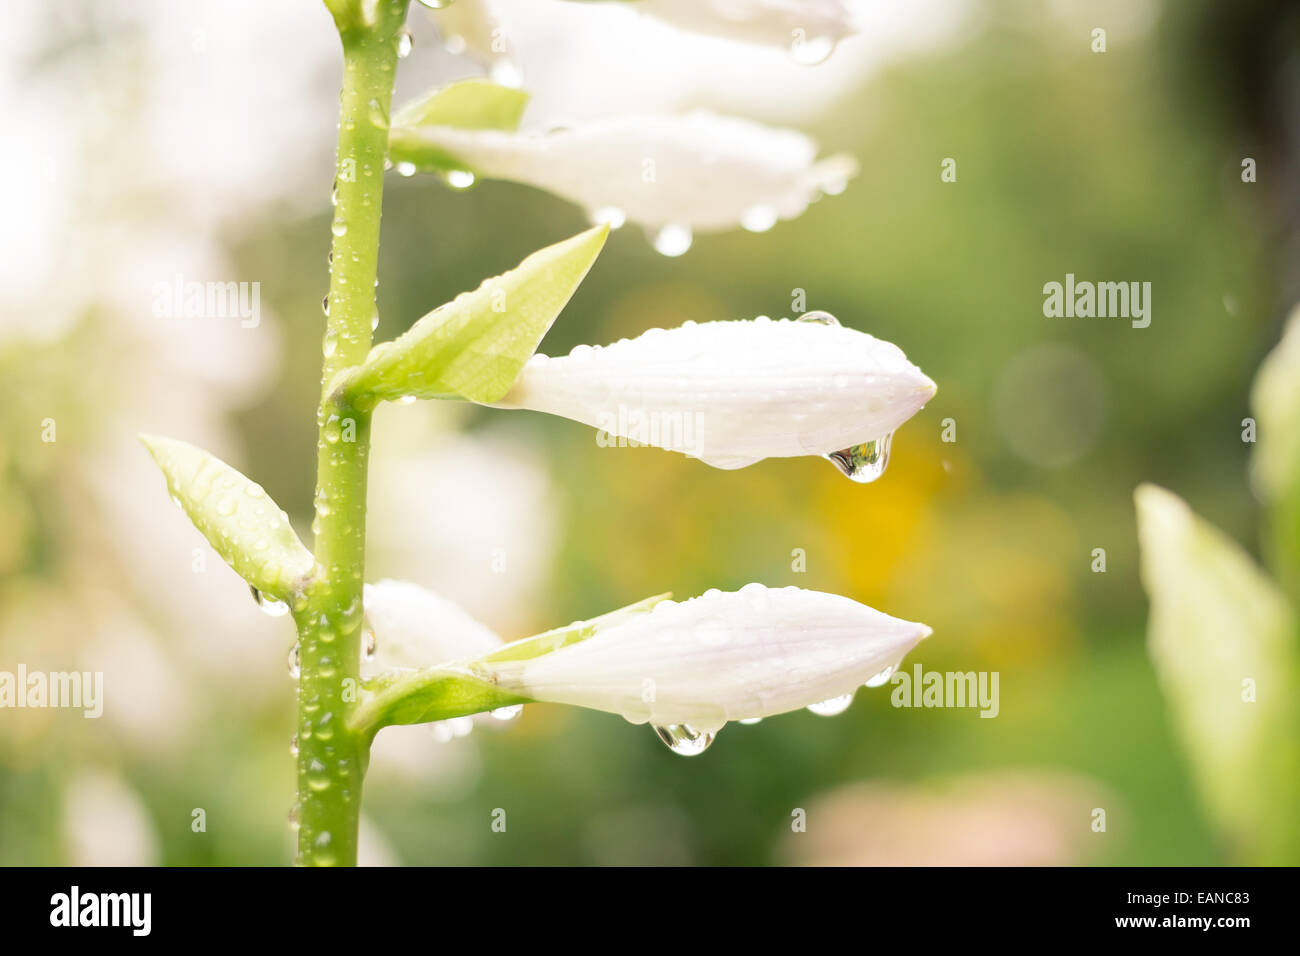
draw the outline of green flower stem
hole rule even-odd
[[[331,392],[330,383],[338,373],[365,360],[370,348],[375,299],[382,192],[390,106],[397,56],[397,38],[405,19],[408,0],[381,0],[371,8],[375,23],[365,23],[365,3],[331,0],[343,47],[344,62],[335,189],[331,277],[320,407],[313,577],[293,611],[299,634],[298,738],[298,862],[303,865],[355,865],[362,786],[370,741],[350,729],[348,719],[359,697],[365,551],[365,515],[370,416]]]

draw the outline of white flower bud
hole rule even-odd
[[[770,128],[748,120],[700,112],[678,116],[616,116],[538,134],[435,126],[403,127],[395,136],[409,147],[432,147],[454,158],[477,177],[517,181],[555,194],[583,206],[593,218],[616,226],[628,219],[660,234],[655,246],[667,254],[678,255],[689,246],[692,231],[721,231],[743,225],[758,232],[781,220],[797,217],[822,193],[840,193],[858,168],[847,154],[816,161],[816,143],[799,131]]]
[[[802,708],[851,693],[860,685],[882,683],[911,648],[932,631],[924,625],[897,619],[842,596],[790,587],[774,589],[751,583],[738,592],[714,592],[680,603],[662,601],[650,613],[637,615],[557,651],[527,660],[477,663],[474,670],[503,690],[533,699],[609,711],[636,723],[649,722],[664,728],[686,727],[690,735],[710,734],[729,721],[750,720]]]
[[[871,480],[883,471],[890,435],[934,395],[937,387],[895,345],[840,325],[826,313],[808,313],[801,321],[760,319],[687,324],[671,330],[656,329],[602,348],[579,346],[565,358],[533,357],[499,407],[532,409],[580,421],[621,439],[681,452],[719,468],[740,468],[769,457],[828,456],[855,480]]]

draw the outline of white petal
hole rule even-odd
[[[799,216],[823,192],[839,192],[857,171],[854,159],[840,155],[816,162],[816,143],[798,131],[768,127],[742,119],[697,112],[680,116],[618,116],[540,134],[436,127],[409,128],[410,134],[455,156],[479,177],[510,180],[540,188],[577,203],[592,214],[610,215],[613,210],[653,231],[668,226],[700,231],[733,229],[758,210],[783,220]]]
[[[365,679],[393,669],[417,669],[478,656],[492,651],[503,643],[497,634],[473,618],[457,605],[435,593],[410,582],[394,580],[383,580],[364,587],[364,599],[366,618],[374,640],[374,653],[363,658],[362,675]]]
[[[790,46],[798,37],[807,42],[826,40],[833,42],[855,31],[853,13],[845,0],[640,0],[635,9],[685,30],[745,42],[776,46]]]
[[[898,663],[913,646],[931,632],[927,626],[894,618],[845,597],[791,587],[776,590],[752,583],[738,592],[711,592],[685,602],[662,601],[650,614],[635,616],[584,641],[531,660],[490,664],[491,677],[503,688],[538,700],[581,706],[617,713],[634,722],[648,721],[661,726],[687,724],[699,730],[717,730],[724,722],[778,714],[846,694]]]
[[[600,349],[580,346],[565,358],[533,357],[500,406],[532,409],[574,419],[613,435],[689,454],[719,468],[742,467],[765,458],[827,454],[887,436],[921,408],[937,388],[896,346],[850,328],[813,322],[763,319],[686,324],[671,330],[656,329]]]

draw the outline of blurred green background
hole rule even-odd
[[[1102,863],[1187,864],[1231,862],[1202,811],[1147,654],[1131,491],[1141,480],[1165,484],[1254,552],[1259,534],[1241,432],[1250,382],[1296,294],[1297,30],[1286,4],[1185,0],[1122,19],[1123,5],[962,3],[962,26],[942,44],[892,56],[796,125],[862,164],[849,189],[766,233],[705,235],[680,259],[659,257],[633,225],[618,231],[541,348],[550,355],[685,321],[790,314],[793,289],[849,325],[896,343],[941,386],[937,398],[896,436],[889,473],[863,488],[817,459],[774,460],[731,473],[653,449],[601,449],[585,427],[545,416],[446,406],[385,407],[376,421],[371,576],[407,577],[456,599],[510,640],[670,589],[678,598],[755,581],[838,592],[935,629],[906,665],[1000,673],[1000,712],[893,709],[887,688],[864,691],[835,719],[802,712],[724,730],[706,755],[685,760],[615,716],[537,704],[512,723],[441,742],[426,728],[385,730],[366,785],[364,858],[410,864]],[[172,508],[133,433],[158,430],[214,448],[264,485],[305,532],[310,522],[315,401],[329,232],[329,146],[337,78],[324,10],[296,2],[262,41],[260,5],[213,6],[155,36],[163,4],[116,15],[93,4],[30,12],[15,36],[10,94],[71,160],[48,160],[44,139],[16,140],[54,200],[16,221],[10,249],[49,242],[51,260],[6,272],[0,382],[0,669],[104,670],[105,716],[91,721],[72,711],[0,710],[0,863],[285,864],[290,844],[292,688],[283,659],[294,638],[287,619],[269,621]],[[427,310],[585,225],[572,205],[519,186],[489,182],[463,193],[390,174],[382,236],[379,339],[394,337]],[[152,317],[148,288],[174,274],[261,282],[263,321],[257,329]],[[1151,282],[1152,323],[1043,317],[1042,285],[1065,277]],[[216,134],[190,96],[185,64],[220,50],[241,79]],[[220,135],[248,169],[204,158],[203,135]],[[1103,55],[1088,47],[1107,10],[1123,21]],[[412,59],[446,57],[422,21]],[[302,50],[317,51],[280,84],[277,62]],[[809,811],[808,834],[790,833],[794,808]],[[1259,182],[1241,183],[1241,159],[1257,159]],[[957,183],[939,181],[944,157],[957,159]],[[507,833],[491,832],[494,807],[508,811]],[[1092,808],[1107,810],[1107,832],[1092,832]],[[1106,549],[1106,573],[1092,572],[1094,548]],[[44,420],[57,421],[57,442],[40,440]]]

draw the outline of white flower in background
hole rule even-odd
[[[364,586],[364,603],[368,627],[363,655],[362,676],[368,678],[390,670],[413,669],[489,654],[503,643],[500,637],[453,602],[414,583],[395,580],[385,580]]]
[[[741,468],[769,457],[828,456],[855,481],[875,480],[886,467],[890,435],[934,395],[937,387],[894,345],[841,325],[827,313],[817,312],[792,320],[759,319],[686,324],[672,330],[652,329],[638,337],[601,348],[578,346],[566,357],[534,356],[499,407],[537,410],[583,422],[617,438],[681,452],[719,468]]]
[[[807,799],[806,810],[819,825],[797,833],[786,830],[776,857],[781,864],[828,867],[861,866],[926,866],[939,867],[1074,866],[1097,863],[1105,852],[1089,827],[1080,827],[1077,821],[1090,819],[1094,807],[1106,807],[1109,832],[1122,832],[1132,815],[1120,796],[1093,778],[1059,771],[1009,769],[972,773],[905,784],[876,778],[848,783]]]
[[[112,771],[88,768],[79,770],[67,781],[62,816],[62,827],[68,865],[82,867],[155,866],[159,857],[159,840],[149,810],[137,792],[120,776]]]
[[[681,29],[732,40],[791,49],[797,59],[808,64],[818,63],[829,56],[839,40],[857,30],[852,9],[845,0],[640,0],[634,9],[667,22]]]
[[[437,583],[439,592],[500,633],[524,633],[532,623],[529,609],[535,607],[552,567],[564,511],[543,455],[524,437],[481,431],[474,434],[448,434],[467,408],[443,402],[422,402],[406,407],[379,410],[373,442],[368,497],[369,552],[366,565],[373,578],[398,577]]]
[[[699,753],[726,722],[754,719],[807,707],[827,715],[845,710],[858,686],[883,684],[909,650],[932,631],[924,625],[897,619],[842,596],[790,587],[775,589],[752,583],[737,592],[712,591],[684,602],[662,601],[652,610],[601,630],[588,639],[528,660],[475,663],[472,670],[502,689],[531,699],[591,708],[618,714],[635,723],[651,722],[668,745],[682,754]]]
[[[361,676],[365,680],[395,671],[411,671],[485,656],[503,645],[502,639],[456,604],[436,593],[410,582],[397,580],[383,580],[364,587],[364,599],[366,626],[363,635]],[[428,732],[433,740],[444,743],[470,735],[477,719],[507,722],[518,715],[520,707],[503,708],[475,717],[465,716],[431,722],[417,731],[407,728],[385,728],[384,735],[390,737]],[[385,750],[398,741],[389,739],[385,741]]]
[[[580,205],[593,219],[617,226],[629,219],[656,233],[655,246],[663,254],[678,255],[689,248],[693,231],[724,231],[739,226],[762,232],[781,220],[795,218],[824,193],[839,193],[858,169],[855,160],[844,154],[817,161],[815,141],[795,130],[770,128],[748,120],[698,111],[683,115],[635,115],[608,117],[540,134],[427,126],[395,128],[394,149],[431,147],[451,156],[475,177],[508,180],[540,188]]]
[[[509,33],[502,25],[493,6],[485,0],[463,0],[431,11],[445,50],[456,56],[467,56],[486,66],[493,80],[503,85],[515,87],[520,86],[522,78],[511,54],[511,41]]]

